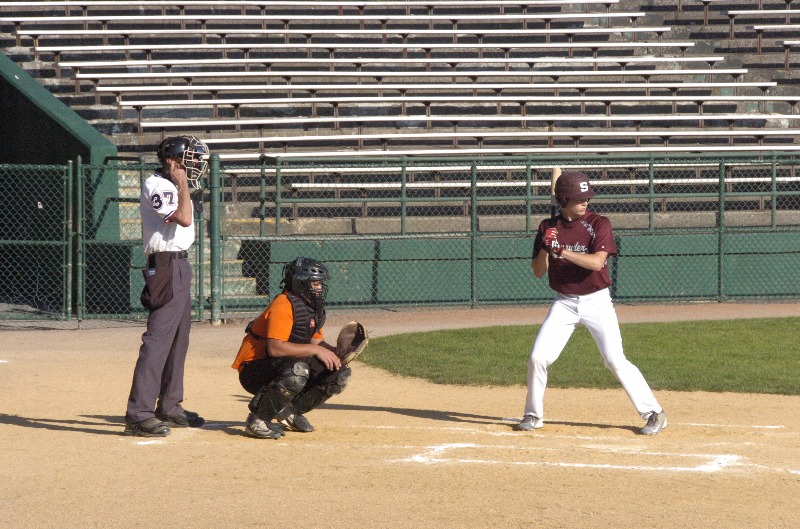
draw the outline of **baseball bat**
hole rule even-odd
[[[552,167],[551,177],[550,200],[550,225],[555,227],[558,210],[558,206],[555,189],[557,180],[561,176],[562,172],[561,167]]]

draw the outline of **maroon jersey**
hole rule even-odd
[[[603,251],[611,255],[617,254],[609,218],[587,211],[585,215],[576,220],[568,222],[559,216],[556,222],[558,233],[557,239],[561,248],[580,253],[594,253]],[[567,295],[584,295],[599,291],[611,285],[607,262],[600,271],[593,271],[571,263],[565,259],[550,257],[548,273],[550,287],[557,292]],[[533,257],[540,251],[545,231],[552,225],[550,219],[546,219],[540,224],[533,248]]]

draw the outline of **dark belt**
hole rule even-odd
[[[178,251],[174,251],[156,252],[148,256],[148,267],[154,267],[155,259],[156,254],[172,254],[174,259],[188,259],[188,251],[184,250],[180,250]]]

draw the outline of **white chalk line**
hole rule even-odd
[[[618,470],[641,471],[682,472],[713,473],[734,467],[746,466],[742,461],[742,456],[731,454],[696,454],[645,452],[622,450],[602,451],[625,455],[664,457],[662,456],[706,459],[701,464],[694,466],[667,466],[573,463],[562,461],[505,461],[481,459],[471,459],[442,457],[447,453],[466,448],[520,450],[515,446],[490,446],[467,443],[451,443],[431,446],[424,452],[406,458],[392,461],[428,464],[481,464],[523,466],[547,466],[567,468],[584,468]]]
[[[572,463],[564,461],[510,461],[440,457],[437,450],[444,452],[459,448],[496,449],[512,450],[521,452],[533,450],[544,452],[557,452],[565,449],[550,447],[524,447],[516,445],[485,445],[469,443],[455,443],[431,446],[426,451],[407,458],[390,460],[395,463],[404,462],[431,464],[488,464],[521,466],[530,465],[639,471],[688,472],[707,473],[738,468],[751,468],[764,471],[781,472],[800,475],[800,470],[765,466],[745,462],[742,456],[735,454],[707,454],[648,452],[642,451],[642,447],[632,446],[624,447],[607,443],[618,441],[630,443],[630,438],[617,436],[593,436],[534,434],[515,432],[499,432],[475,428],[455,427],[387,426],[362,426],[380,429],[399,429],[429,431],[446,431],[459,432],[471,435],[482,435],[504,437],[508,436],[530,440],[566,439],[576,441],[601,441],[605,444],[585,444],[572,446],[569,450],[573,454],[577,448],[586,452],[601,452],[617,454],[622,457],[645,456],[655,457],[700,458],[706,460],[698,465],[675,466],[632,465],[581,463]],[[785,427],[778,425],[768,428],[773,429]],[[729,425],[717,425],[722,428]],[[764,428],[750,425],[753,428]]]
[[[682,423],[683,426],[695,427],[714,428],[735,428],[744,429],[748,428],[757,429],[782,429],[786,427],[782,425],[737,425],[717,424],[691,423]]]
[[[756,429],[781,429],[786,427],[782,425],[737,425],[725,424],[703,423],[677,423],[670,421],[669,424],[681,426],[711,428],[719,428],[728,429],[732,428],[743,429],[751,428]],[[518,423],[520,419],[510,418],[505,418],[501,421],[513,424]],[[603,425],[611,425],[615,423],[598,421],[593,421]],[[555,420],[554,423],[567,422],[562,420]]]
[[[768,466],[745,462],[743,456],[735,454],[693,453],[680,453],[645,451],[636,446],[623,447],[611,444],[575,445],[569,448],[520,446],[516,445],[500,445],[469,443],[446,443],[426,447],[420,452],[406,458],[386,460],[390,463],[500,465],[519,466],[541,466],[567,468],[601,469],[627,471],[646,471],[700,473],[713,473],[728,470],[749,468],[765,471],[800,475],[800,470]],[[697,459],[703,460],[700,464],[680,466],[628,465],[605,463],[579,463],[555,460],[543,461],[495,460],[491,459],[449,457],[445,455],[461,449],[494,450],[507,450],[521,453],[528,452],[553,453],[566,451],[574,454],[578,449],[587,454],[604,453],[630,458],[637,457],[663,457]],[[200,428],[173,429],[173,434],[165,438],[138,440],[133,444],[141,446],[163,445],[172,441],[175,433],[179,433],[175,442],[187,434],[191,437],[205,429],[214,430],[242,424],[237,422],[208,422]],[[450,431],[476,435],[481,434],[493,436],[498,433],[475,428],[455,427],[429,427],[370,425],[353,425],[353,428],[391,429],[430,431]],[[593,440],[614,441],[613,437],[553,435],[535,437],[535,439],[567,439],[581,441]],[[416,445],[385,444],[379,448],[393,451],[402,450],[414,451],[424,448]],[[506,435],[528,439],[534,438],[518,432],[511,432]],[[337,446],[329,443],[319,443],[309,440],[307,446]],[[620,440],[630,441],[619,436]]]

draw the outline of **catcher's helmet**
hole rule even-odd
[[[169,137],[163,140],[159,145],[156,152],[158,159],[164,165],[166,158],[172,158],[179,159],[187,172],[187,177],[191,185],[195,188],[200,188],[199,182],[206,172],[208,167],[207,155],[209,154],[209,150],[205,143],[193,136],[191,138],[182,136],[176,137]]]
[[[301,297],[314,309],[320,309],[324,304],[328,288],[324,282],[328,280],[330,276],[327,267],[319,261],[301,256],[290,262],[285,265],[283,271],[284,276],[283,280],[284,288],[287,288],[297,295]],[[322,288],[319,290],[313,290],[310,285],[310,282],[322,282]]]
[[[563,207],[570,200],[580,200],[592,198],[596,194],[592,189],[587,175],[579,172],[565,173],[560,176],[556,182],[555,189],[556,198]]]

